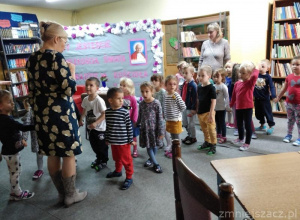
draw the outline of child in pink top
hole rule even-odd
[[[122,77],[120,80],[120,87],[123,91],[124,95],[124,105],[123,107],[129,110],[130,119],[132,123],[132,125],[136,123],[138,118],[138,108],[136,99],[134,95],[135,95],[135,89],[133,81],[129,78],[125,77]],[[133,155],[131,155],[135,158],[138,157],[137,144],[137,136],[139,136],[139,128],[137,127],[132,126],[133,132],[133,140],[135,144],[133,146]]]
[[[235,103],[236,107],[236,116],[239,135],[239,138],[233,141],[233,143],[239,145],[243,144],[239,149],[242,151],[248,150],[250,146],[252,131],[251,126],[253,107],[253,92],[256,81],[257,80],[259,71],[255,67],[253,63],[249,62],[243,62],[240,67],[240,75],[241,81],[237,81],[234,86],[232,97],[230,104],[231,108]],[[245,143],[243,143],[244,137],[244,125],[245,123],[246,134],[246,138]]]

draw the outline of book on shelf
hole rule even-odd
[[[16,97],[27,96],[28,94],[28,88],[27,84],[21,83],[23,84],[17,85],[12,86],[12,88],[14,96],[14,97],[18,98]]]
[[[291,39],[296,39],[300,38],[300,24],[299,22],[295,24],[291,24],[285,23],[284,24],[276,23],[274,24],[273,37],[274,40]]]
[[[284,86],[285,84],[284,80],[283,82],[274,82],[274,85],[277,96],[278,95]],[[284,95],[286,95],[285,93]]]
[[[194,32],[192,31],[184,31],[186,32],[181,32],[181,42],[189,42],[196,41],[197,39]]]
[[[183,47],[182,49],[183,57],[195,57],[200,56],[200,53],[198,49],[197,48],[187,47]]]
[[[13,83],[27,82],[28,78],[27,77],[27,72],[25,71],[18,71],[16,72],[12,72],[8,73],[9,75],[8,80],[9,78],[12,82]]]
[[[14,38],[16,39],[38,37],[39,35],[38,24],[36,23],[28,23],[20,22],[19,25],[19,27],[15,27],[7,28],[0,29],[0,35],[4,38]]]
[[[293,43],[293,44],[286,46],[279,46],[279,44],[274,44],[272,50],[272,58],[292,58],[300,54],[300,43],[298,44]]]
[[[38,43],[32,44],[18,44],[18,45],[10,43],[11,44],[4,44],[5,51],[7,54],[18,53],[30,53],[38,51],[40,48],[39,44]]]
[[[271,100],[272,112],[286,112],[286,109],[285,104],[283,99],[280,100],[280,101],[276,103],[272,101]]]
[[[295,2],[294,1],[293,6],[279,7],[278,6],[275,10],[275,18],[273,19],[277,20],[290,19],[295,19],[300,17],[300,6],[299,2]]]
[[[279,63],[278,61],[276,62],[273,60],[271,64],[271,71],[270,75],[273,77],[285,77],[292,73],[292,69],[290,63]]]

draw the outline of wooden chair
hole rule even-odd
[[[173,140],[172,145],[172,152],[173,156],[172,160],[173,164],[173,171],[174,185],[175,197],[176,219],[179,220],[207,220],[211,219],[211,212],[223,220],[234,220],[234,201],[233,188],[231,184],[227,183],[223,183],[219,185],[220,197],[201,179],[188,168],[181,158],[181,149],[179,140]]]

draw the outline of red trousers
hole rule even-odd
[[[134,172],[133,165],[133,160],[131,154],[131,146],[130,144],[127,144],[123,145],[111,145],[112,153],[113,160],[115,161],[115,170],[116,172],[120,172],[122,171],[122,167],[124,166],[126,173],[126,178],[128,179],[132,179],[132,176]]]

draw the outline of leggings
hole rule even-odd
[[[11,192],[11,194],[20,195],[22,192],[19,182],[20,182],[19,179],[21,172],[20,154],[18,153],[14,155],[3,155],[3,158],[6,160],[10,176]]]
[[[242,140],[244,139],[244,126],[245,124],[246,134],[246,138],[245,142],[246,144],[250,144],[251,140],[252,130],[251,126],[252,118],[252,113],[253,109],[251,108],[247,109],[237,109],[236,112],[236,116],[238,129],[239,135],[239,139]]]
[[[298,129],[298,138],[300,138],[300,104],[298,104],[286,103],[287,117],[288,120],[287,121],[288,135],[292,135],[293,130],[295,122],[296,122]]]
[[[157,152],[157,147],[149,147],[151,148],[147,148],[147,152],[149,156],[151,161],[152,161],[154,165],[158,165],[158,163],[155,157],[155,156]]]

